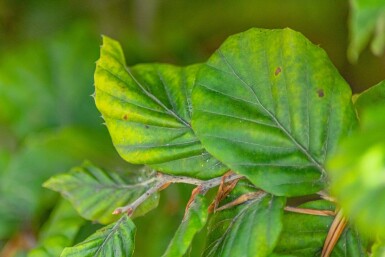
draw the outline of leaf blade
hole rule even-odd
[[[147,164],[156,169],[165,173],[191,175],[202,178],[209,178],[223,174],[227,169],[222,164],[207,153],[192,131],[190,123],[191,117],[191,93],[195,79],[195,74],[201,65],[194,65],[183,68],[170,65],[158,64],[148,64],[126,67],[123,52],[118,42],[104,36],[101,51],[101,56],[97,63],[95,74],[95,100],[97,107],[102,114],[105,120],[114,144],[120,155],[129,162],[139,164]]]
[[[219,256],[223,257],[228,256],[268,256],[273,250],[277,241],[282,228],[281,220],[283,213],[283,208],[286,201],[284,197],[277,197],[264,194],[261,198],[254,199],[234,209],[217,212],[210,221],[208,228],[209,233],[208,237],[207,246],[202,256]]]
[[[106,257],[110,256],[117,257],[127,257],[132,256],[134,249],[134,240],[136,228],[133,222],[125,215],[116,222],[105,227],[99,230],[89,237],[84,241],[75,246],[65,248],[60,257]]]
[[[323,245],[329,229],[334,217],[320,216],[287,212],[284,214],[283,221],[283,230],[281,234],[277,245],[274,251],[278,256],[282,255],[305,256],[316,256],[321,253]],[[331,257],[360,257],[367,256],[365,249],[366,243],[352,228],[348,227],[344,231],[333,250]],[[323,200],[316,200],[299,206],[299,207],[320,210],[334,210],[335,206],[331,203]]]
[[[195,198],[191,205],[188,209],[182,222],[175,233],[166,250],[162,257],[173,257],[184,256],[190,245],[196,233],[197,233],[205,226],[208,216],[207,208],[208,208],[207,200],[205,199],[203,195],[198,194]]]
[[[339,139],[349,132],[351,127],[355,126],[356,120],[351,101],[351,91],[322,50],[312,44],[300,34],[291,30],[270,30],[253,29],[231,37],[225,42],[201,69],[197,76],[197,81],[193,93],[193,104],[194,110],[192,123],[194,130],[208,151],[233,170],[247,176],[254,184],[271,193],[289,196],[313,193],[323,187],[325,173],[324,162],[326,158],[334,149]]]
[[[61,174],[53,177],[43,184],[50,189],[61,193],[63,197],[69,200],[77,211],[85,218],[93,221],[97,221],[103,224],[107,224],[117,219],[116,215],[111,214],[118,207],[123,206],[135,200],[149,188],[153,184],[154,179],[148,178],[144,182],[127,183],[115,173],[108,173],[92,165],[91,163],[85,162],[82,166],[74,168],[68,173]],[[154,194],[136,210],[135,215],[139,216],[156,207],[159,199],[158,195]]]

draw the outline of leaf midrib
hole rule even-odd
[[[234,68],[223,53],[222,53],[220,49],[217,50],[217,51],[220,57],[226,64],[231,70],[234,76],[246,86],[252,93],[255,99],[257,104],[264,110],[275,123],[286,135],[295,145],[311,162],[313,162],[316,167],[320,170],[322,174],[326,174],[326,172],[324,168],[308,151],[308,150],[303,147],[287,130],[278,120],[260,101],[256,93],[252,87],[236,72]]]
[[[115,225],[111,229],[108,234],[105,238],[100,246],[98,247],[96,252],[95,253],[94,257],[98,257],[97,256],[114,234],[116,233],[119,228],[120,225],[125,221],[126,217],[124,216],[118,221],[117,221]]]
[[[181,123],[185,126],[191,129],[191,125],[177,114],[175,111],[170,109],[166,106],[155,96],[150,92],[146,90],[144,86],[140,83],[132,73],[130,68],[120,61],[114,56],[110,54],[109,53],[108,57],[114,60],[119,64],[120,64],[135,83],[147,97],[148,97],[161,107],[169,114],[175,118]],[[108,69],[104,67],[99,63],[98,62],[98,66],[103,69],[107,71],[112,75],[118,78],[125,84],[127,84],[126,82],[113,73]]]

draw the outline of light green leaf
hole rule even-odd
[[[181,224],[177,230],[166,251],[163,255],[163,257],[180,257],[184,256],[190,245],[196,233],[197,233],[205,226],[207,219],[208,215],[207,208],[208,208],[207,201],[203,195],[198,194],[195,198],[190,207],[189,207]]]
[[[71,205],[71,204],[63,200],[58,203],[46,224],[45,223],[39,235],[38,243],[36,248],[29,252],[28,257],[55,257],[59,256],[65,247],[72,245],[77,234],[80,228],[83,224],[86,221],[78,215]]]
[[[333,221],[334,217],[328,216],[321,216],[305,214],[301,214],[290,212],[285,212],[283,219],[283,230],[273,253],[285,256],[286,255],[300,257],[309,256],[319,256],[322,251],[323,245],[330,227]],[[330,257],[362,257],[367,256],[365,249],[366,245],[354,230],[348,227],[342,234],[335,247]],[[335,206],[329,202],[322,200],[317,200],[300,205],[299,207],[320,210],[334,210]]]
[[[357,96],[354,102],[354,104],[359,115],[360,117],[364,111],[370,108],[376,108],[376,106],[380,105],[384,105],[385,107],[385,81],[383,81],[366,90]]]
[[[154,178],[148,178],[143,181],[133,181],[125,182],[118,174],[111,172],[106,172],[94,166],[90,163],[86,162],[82,166],[74,168],[68,173],[61,174],[53,177],[43,184],[45,187],[61,193],[63,197],[69,200],[75,208],[84,218],[106,224],[116,220],[117,216],[111,213],[118,207],[126,205],[135,200],[153,185],[155,181]],[[158,194],[154,194],[142,205],[134,213],[136,216],[141,215],[156,207],[159,199]]]
[[[363,112],[362,119],[361,130],[357,131],[344,141],[341,145],[337,153],[328,161],[328,170],[330,174],[331,182],[331,192],[337,199],[342,208],[351,221],[363,232],[373,235],[378,234],[385,237],[385,132],[385,104],[379,105],[375,108],[370,108]]]
[[[382,241],[378,241],[374,243],[371,250],[372,250],[372,254],[369,256],[374,257],[384,257],[385,255],[385,243]]]
[[[350,42],[348,50],[348,56],[351,62],[355,62],[358,60],[360,52],[362,52],[369,41],[374,31],[374,38],[371,44],[372,52],[377,55],[381,55],[384,51],[385,47],[385,2],[382,0],[351,0],[351,13],[349,22],[350,34]]]
[[[206,244],[206,248],[202,256],[209,257],[228,257],[232,256],[255,257],[264,257],[269,255],[273,250],[276,244],[282,228],[282,223],[283,209],[286,201],[284,197],[279,197],[263,194],[262,197],[247,202],[234,208],[218,212],[211,217],[208,227],[208,239]]]
[[[324,161],[334,150],[339,140],[357,123],[351,100],[351,90],[332,64],[323,50],[312,44],[302,35],[289,29],[275,30],[252,29],[230,37],[216,52],[200,70],[193,93],[193,117],[192,124],[195,132],[209,152],[233,170],[247,177],[257,186],[273,194],[290,196],[314,193],[324,187],[325,174]]]
[[[115,223],[111,224],[99,230],[84,241],[72,247],[65,248],[60,257],[128,257],[132,256],[134,249],[134,240],[136,228],[133,222],[125,215]]]
[[[101,56],[97,63],[95,74],[95,82],[96,92],[95,99],[97,107],[102,114],[116,148],[122,157],[129,162],[137,164],[147,164],[160,171],[167,173],[180,174],[203,178],[208,178],[220,175],[228,169],[207,153],[192,131],[190,123],[191,117],[191,93],[195,79],[195,74],[201,65],[196,65],[183,68],[170,65],[152,64],[139,65],[129,68],[125,64],[125,59],[119,43],[104,36],[101,51]]]

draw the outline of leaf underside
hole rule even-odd
[[[192,123],[195,132],[207,150],[234,171],[246,176],[257,186],[273,194],[290,196],[310,194],[319,191],[324,185],[325,174],[324,165],[325,159],[334,149],[340,139],[347,134],[356,123],[356,117],[351,101],[351,90],[332,64],[323,50],[312,44],[302,35],[289,29],[275,30],[252,29],[230,37],[211,57],[198,73],[192,99],[194,109]]]
[[[129,162],[137,164],[146,164],[162,172],[175,174],[186,175],[202,178],[210,178],[223,174],[227,169],[217,160],[207,153],[194,133],[190,124],[192,112],[191,99],[191,94],[195,80],[195,76],[200,65],[189,66],[184,68],[163,64],[145,64],[132,67],[126,67],[123,53],[119,43],[104,36],[101,51],[101,56],[97,63],[95,74],[95,99],[97,107],[102,114],[116,148],[120,155]]]

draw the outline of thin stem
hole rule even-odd
[[[339,210],[330,228],[327,236],[325,240],[322,252],[321,257],[329,257],[335,246],[338,240],[345,228],[347,224],[347,220],[344,216],[341,210]]]
[[[315,215],[320,216],[334,216],[336,215],[334,211],[324,210],[318,210],[305,208],[301,208],[295,207],[287,206],[283,209],[286,211],[298,213],[303,214]]]
[[[153,186],[137,199],[132,203],[126,206],[122,207],[118,207],[118,208],[114,210],[112,214],[120,214],[125,212],[130,216],[131,216],[136,208],[151,196],[156,193],[159,189],[165,185],[166,184],[162,181],[160,181]]]
[[[195,185],[199,187],[199,192],[204,194],[210,189],[217,186],[221,184],[222,180],[225,182],[229,182],[234,180],[243,178],[245,176],[234,174],[228,176],[224,179],[221,177],[214,178],[209,180],[203,180],[182,176],[169,175],[160,173],[158,173],[155,179],[156,184],[149,189],[142,195],[132,203],[126,206],[120,207],[114,210],[112,214],[117,214],[126,213],[131,216],[138,206],[142,204],[146,200],[154,194],[168,185],[172,183],[179,183],[190,184]]]

